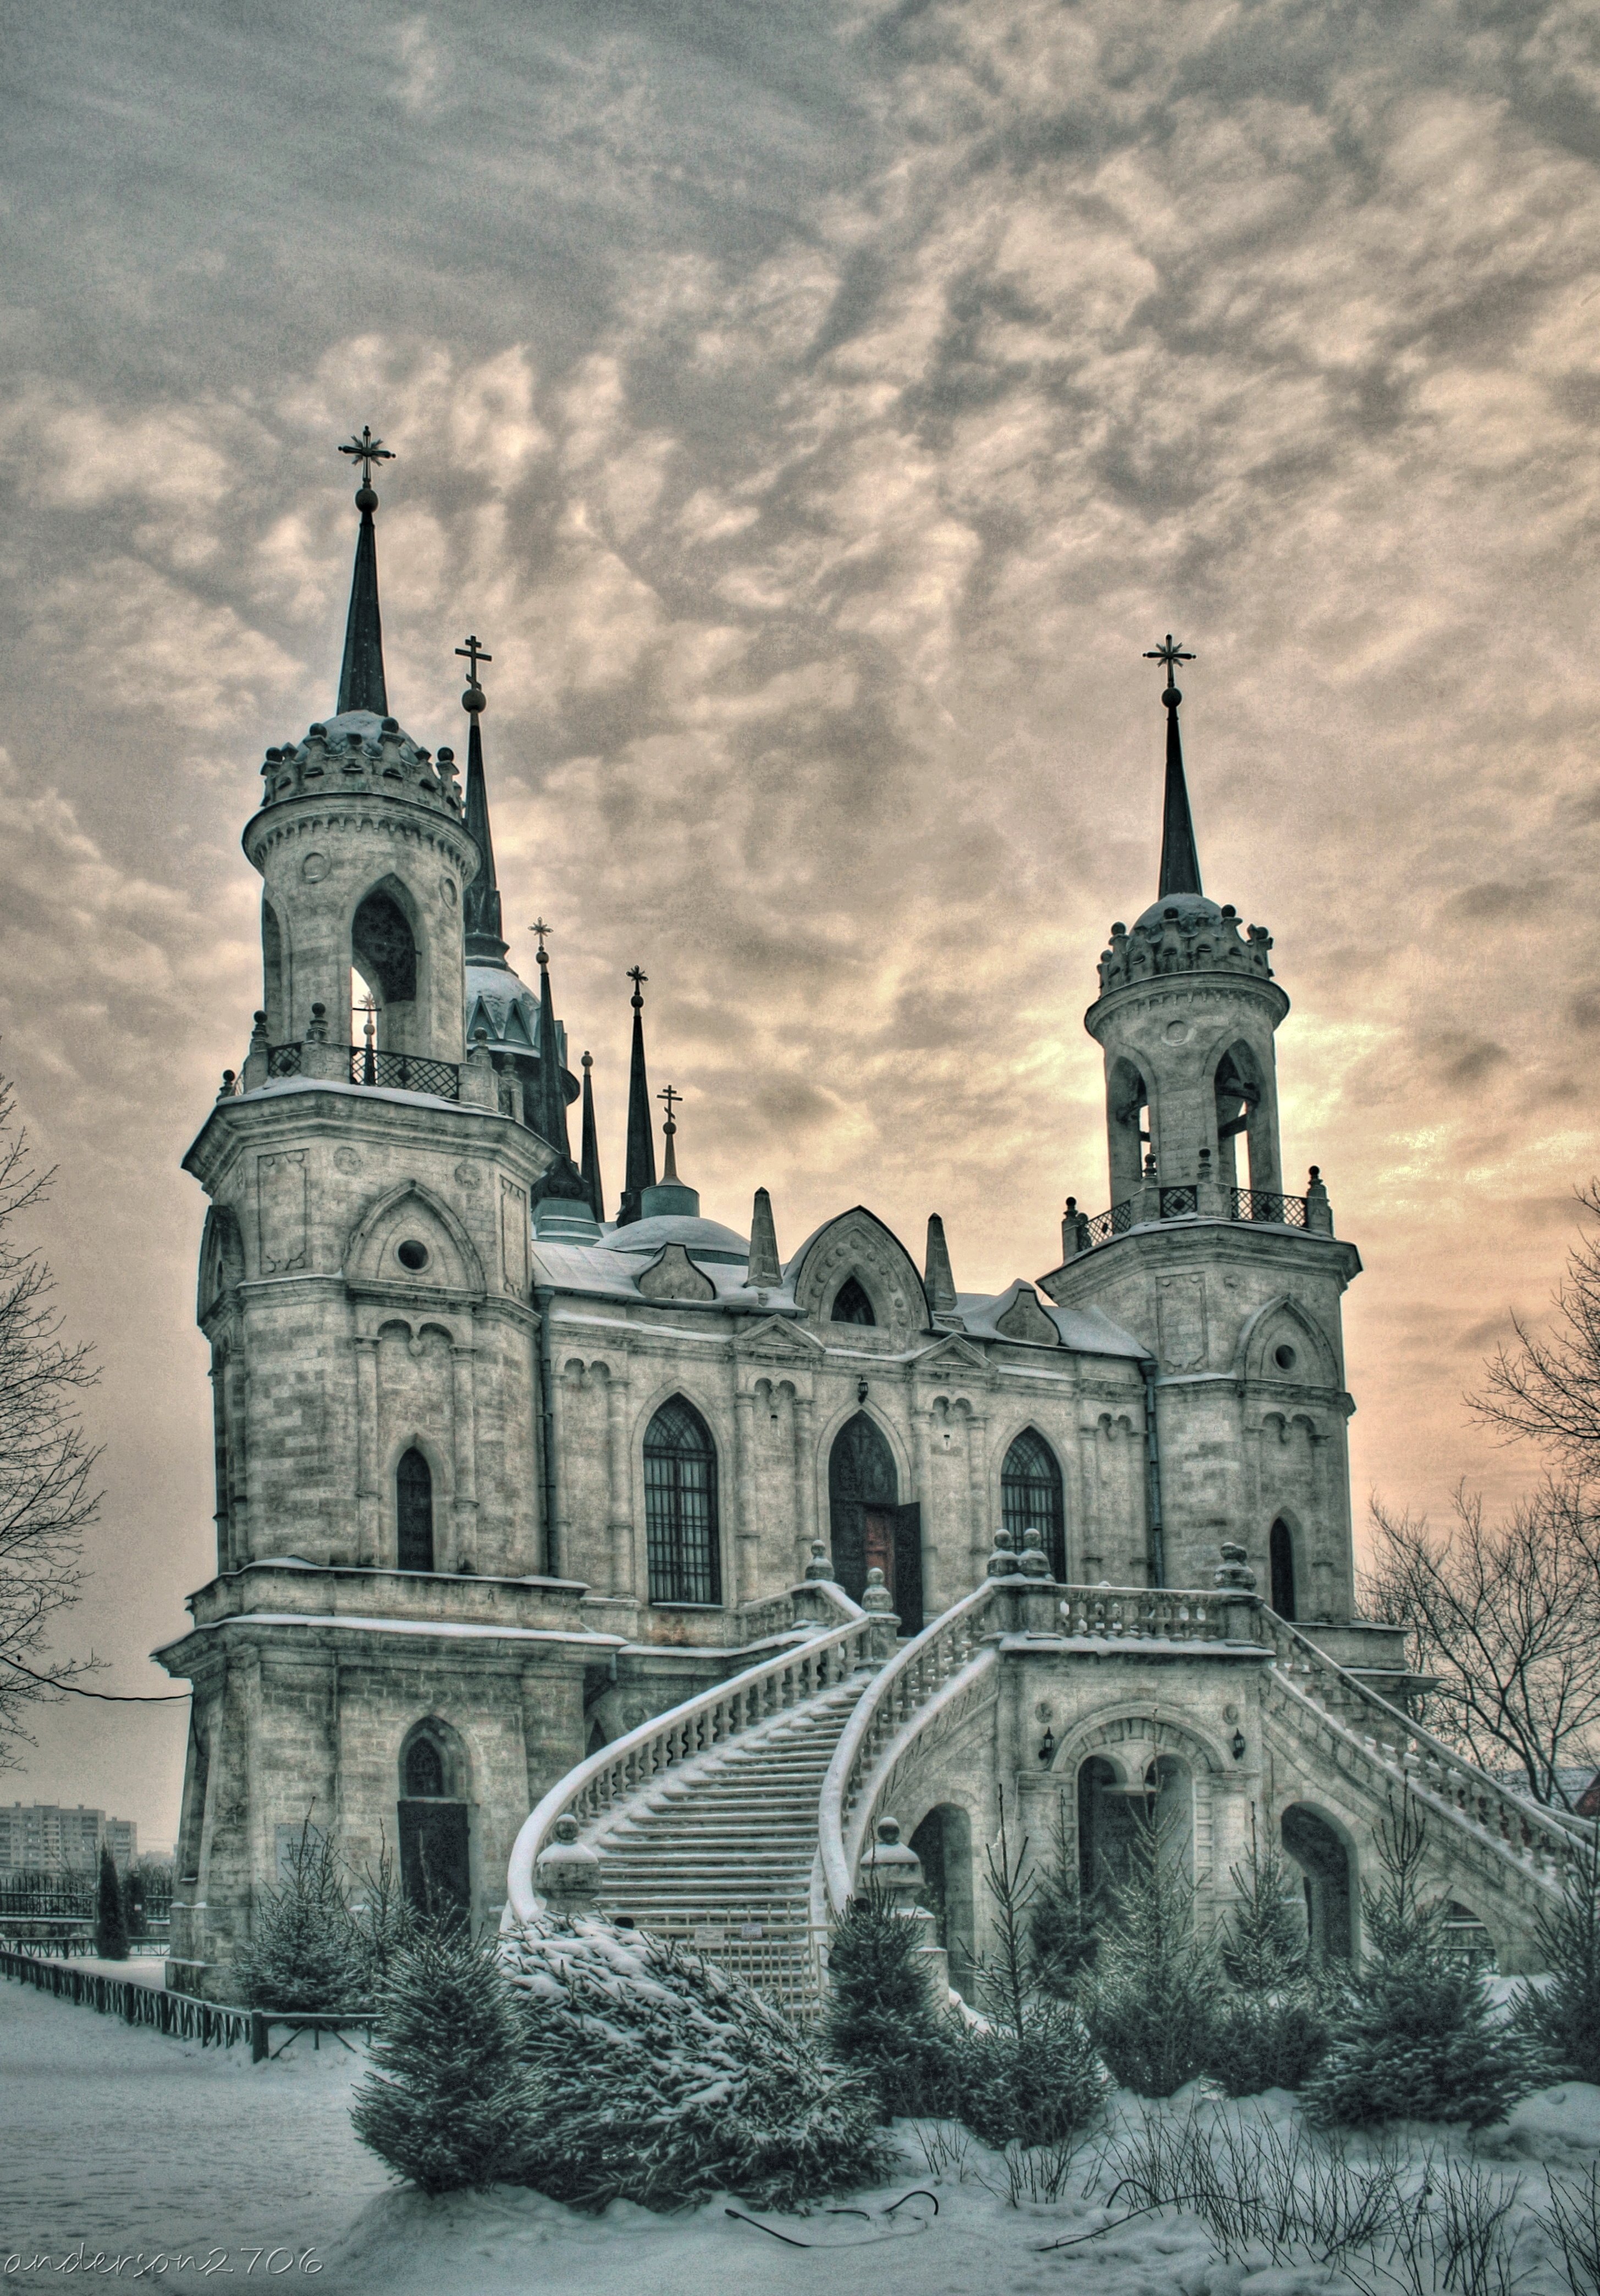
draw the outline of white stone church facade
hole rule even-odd
[[[1440,1750],[1407,1720],[1399,1634],[1356,1619],[1340,1301],[1360,1267],[1317,1179],[1284,1192],[1273,1035],[1289,1007],[1265,935],[1202,894],[1170,684],[1161,890],[1130,931],[1114,926],[1086,1025],[1104,1053],[1112,1210],[1091,1222],[1069,1200],[1061,1265],[992,1296],[957,1292],[936,1218],[919,1264],[869,1208],[849,1207],[784,1252],[761,1189],[744,1231],[709,1218],[671,1167],[658,1179],[636,979],[626,1187],[606,1218],[588,1086],[574,1076],[542,946],[537,996],[506,965],[489,826],[476,640],[470,643],[468,775],[402,732],[386,707],[370,466],[367,463],[338,712],[267,755],[243,849],[262,879],[263,1002],[241,1073],[228,1076],[185,1161],[209,1197],[197,1308],[213,1354],[217,1567],[160,1660],[193,1690],[168,1982],[231,1998],[233,1957],[307,1820],[357,1870],[392,1848],[414,1891],[452,1896],[483,1921],[526,1904],[574,1848],[605,1902],[716,1941],[821,1936],[889,1813],[922,1853],[955,1971],[983,1946],[981,1849],[1007,1806],[1095,1872],[1140,1795],[1177,1814],[1208,1908],[1224,1902],[1253,1816],[1290,1849],[1327,1949],[1349,1949],[1384,1801],[1408,1783],[1435,1808],[1440,1883],[1486,1925],[1506,1966],[1522,1959],[1567,1837]],[[761,1779],[787,1781],[785,1848],[763,1851]]]

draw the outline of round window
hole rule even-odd
[[[1296,1349],[1291,1345],[1284,1342],[1275,1349],[1274,1361],[1277,1367],[1284,1372],[1292,1371],[1297,1360]]]
[[[430,1255],[427,1246],[418,1240],[406,1239],[397,1246],[397,1256],[403,1266],[409,1271],[419,1272],[428,1266]]]

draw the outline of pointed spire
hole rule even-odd
[[[465,824],[479,849],[480,866],[463,896],[466,963],[503,966],[507,946],[503,937],[501,900],[496,877],[480,728],[487,699],[477,675],[478,663],[493,660],[480,647],[474,634],[455,653],[469,660],[469,681],[461,703],[469,716],[470,732],[464,806]]]
[[[538,1108],[536,1128],[562,1159],[570,1160],[559,1037],[554,1006],[548,956],[544,939],[552,929],[541,922],[531,928],[538,937],[537,962],[540,971],[538,1030]]]
[[[1158,899],[1172,894],[1202,894],[1202,884],[1184,770],[1178,716],[1182,695],[1175,682],[1177,665],[1195,660],[1169,633],[1164,645],[1146,653],[1145,658],[1162,662],[1168,679],[1161,699],[1167,711],[1166,764],[1161,854]]]
[[[778,1252],[774,1217],[769,1192],[764,1187],[759,1187],[754,1193],[746,1281],[751,1287],[769,1290],[779,1288],[784,1277]]]
[[[636,965],[628,975],[635,984],[631,1004],[634,1013],[628,1101],[625,1185],[617,1225],[629,1225],[641,1218],[643,1191],[656,1183],[654,1144],[642,1022],[643,1000],[642,988],[647,976]]]
[[[382,718],[389,715],[384,674],[373,516],[379,499],[371,483],[373,463],[394,458],[365,426],[361,437],[338,449],[361,464],[363,477],[354,499],[360,513],[338,701],[338,714],[365,709]]]
[[[928,1219],[924,1285],[931,1317],[936,1321],[944,1316],[955,1316],[957,1303],[948,1251],[941,1216],[931,1213]]]
[[[586,1050],[582,1056],[583,1081],[582,1091],[581,1154],[581,1174],[595,1223],[603,1225],[605,1217],[603,1183],[599,1160],[596,1128],[591,1077],[593,1063],[591,1054]]]

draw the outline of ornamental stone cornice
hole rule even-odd
[[[247,824],[242,840],[247,858],[264,874],[267,856],[279,847],[313,834],[382,834],[421,850],[433,850],[452,862],[465,882],[470,882],[480,864],[477,846],[464,823],[417,802],[386,793],[353,799],[321,795],[290,798],[256,814]]]
[[[398,1148],[431,1148],[444,1154],[473,1152],[473,1160],[510,1163],[531,1182],[540,1177],[557,1160],[550,1144],[510,1117],[495,1111],[379,1086],[358,1086],[336,1079],[296,1078],[292,1083],[276,1083],[216,1102],[183,1160],[181,1167],[214,1194],[242,1154],[306,1141],[365,1146],[391,1160]]]

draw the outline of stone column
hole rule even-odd
[[[734,1584],[728,1595],[729,1608],[753,1598],[758,1590],[759,1537],[754,1493],[754,1394],[736,1387],[734,1393],[735,1468],[737,1492],[737,1509],[732,1548]]]
[[[453,1382],[453,1511],[454,1550],[450,1566],[458,1572],[464,1567],[478,1568],[478,1504],[476,1480],[475,1345],[451,1343]]]
[[[811,1399],[795,1391],[792,1407],[793,1456],[796,1513],[798,1529],[795,1576],[797,1581],[802,1578],[814,1540],[818,1537],[816,1480],[814,1406]]]
[[[974,1408],[969,1414],[967,1431],[969,1503],[969,1586],[976,1586],[982,1578],[992,1541],[993,1528],[986,1520],[988,1510],[987,1447],[988,1414]]]
[[[217,1537],[217,1568],[219,1573],[228,1571],[234,1565],[234,1543],[231,1497],[231,1477],[227,1416],[227,1383],[229,1366],[226,1355],[219,1364],[214,1354],[209,1374],[213,1391],[215,1519]]]
[[[250,1556],[250,1452],[248,1435],[249,1375],[242,1350],[242,1333],[237,1333],[228,1351],[226,1393],[231,1540],[234,1568],[247,1562]]]
[[[357,1357],[357,1397],[358,1564],[373,1568],[379,1561],[382,1526],[377,1480],[378,1415],[377,1340],[358,1336],[354,1342]]]
[[[919,1504],[923,1565],[931,1556],[936,1558],[935,1570],[931,1575],[938,1583],[924,1588],[928,1616],[946,1607],[956,1590],[947,1591],[944,1581],[951,1564],[936,1542],[931,1506],[930,1432],[930,1411],[917,1400],[914,1389],[908,1398],[912,1439],[914,1488],[909,1496]]]
[[[638,1592],[636,1584],[628,1415],[628,1382],[627,1372],[611,1369],[607,1388],[608,1503],[608,1531],[610,1548],[610,1591],[613,1596],[628,1597]]]

